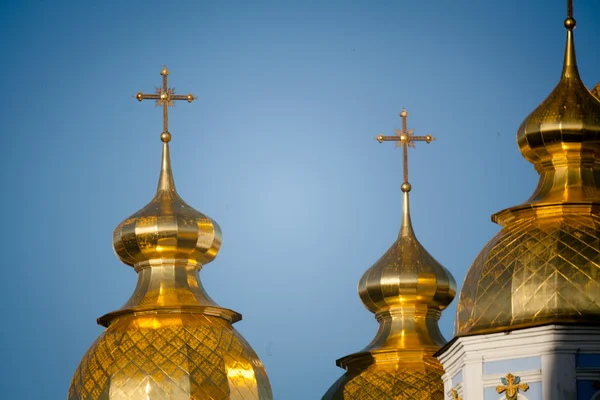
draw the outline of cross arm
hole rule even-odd
[[[385,136],[381,134],[375,137],[375,139],[380,143],[382,143],[384,141],[398,141],[401,139],[397,136]]]
[[[135,96],[137,100],[141,102],[142,100],[147,99],[159,100],[161,98],[160,94],[145,94],[140,92]]]
[[[410,139],[412,141],[424,141],[428,143],[436,139],[434,137],[428,134],[429,135],[423,136],[411,136]]]
[[[191,93],[187,95],[171,95],[170,98],[172,100],[186,100],[190,103],[193,101],[197,99],[197,97],[193,96]]]

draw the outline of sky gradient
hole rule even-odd
[[[94,319],[123,305],[135,288],[135,271],[117,261],[110,244],[115,226],[152,199],[160,168],[162,113],[149,102],[139,103],[132,96],[160,85],[160,68],[167,63],[170,83],[180,95],[192,91],[199,99],[191,105],[180,101],[170,113],[171,155],[177,190],[187,203],[217,221],[223,230],[223,245],[217,259],[202,270],[201,277],[208,294],[221,305],[243,313],[244,320],[235,325],[263,360],[277,400],[317,400],[342,373],[334,360],[364,348],[377,332],[377,323],[358,298],[356,288],[361,275],[387,250],[400,230],[402,155],[391,143],[378,144],[373,137],[401,128],[400,109],[409,110],[408,125],[417,135],[431,133],[437,140],[410,150],[411,214],[416,235],[429,252],[452,272],[459,286],[476,255],[500,228],[490,221],[490,214],[525,201],[535,189],[538,175],[519,153],[514,136],[520,123],[550,92],[560,77],[565,40],[565,1],[400,1],[205,2],[13,2],[0,5],[2,67],[5,89],[0,115],[3,122],[4,153],[0,166],[4,184],[3,279],[5,285],[0,294],[2,316],[0,393],[11,399],[65,399],[70,380],[82,356],[102,331]],[[576,47],[581,76],[589,88],[600,82],[600,3],[595,0],[575,0]],[[452,338],[456,298],[439,322],[446,339]]]

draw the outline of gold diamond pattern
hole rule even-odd
[[[420,362],[378,363],[372,364],[364,369],[353,370],[352,368],[339,379],[334,384],[321,400],[440,400],[444,400],[442,376],[444,372],[442,367],[438,360],[431,356]]]
[[[92,346],[82,360],[73,378],[69,392],[68,400],[196,400],[249,399],[256,400],[271,399],[272,395],[267,376],[261,362],[248,344],[225,319],[197,314],[186,314],[174,315],[165,314],[149,316],[127,316],[114,321]]]
[[[531,216],[508,223],[486,246],[477,257],[468,273],[464,283],[458,305],[455,332],[458,336],[468,334],[507,330],[550,323],[597,323],[600,317],[600,216],[593,214],[565,214],[545,217]]]

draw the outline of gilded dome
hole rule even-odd
[[[123,307],[99,318],[97,322],[107,328],[86,353],[73,376],[68,396],[68,400],[222,400],[230,399],[272,400],[270,385],[264,367],[251,347],[231,325],[242,318],[239,313],[219,306],[207,295],[199,278],[200,269],[215,258],[221,243],[221,231],[216,223],[184,202],[176,192],[169,158],[169,143],[171,136],[167,129],[167,108],[175,100],[193,101],[193,95],[178,96],[166,85],[167,69],[162,68],[163,87],[159,93],[151,95],[137,94],[137,100],[154,99],[164,107],[165,124],[161,139],[163,143],[162,161],[157,193],[148,205],[124,221],[114,230],[113,241],[114,249],[121,261],[133,266],[138,275],[137,285],[133,294]]]
[[[456,293],[456,283],[450,272],[434,259],[416,238],[411,222],[409,208],[409,193],[411,186],[408,181],[407,162],[408,146],[413,147],[413,141],[421,140],[429,143],[434,139],[430,136],[413,136],[406,126],[407,111],[403,110],[400,114],[403,120],[403,130],[397,130],[398,137],[377,136],[377,141],[397,140],[404,150],[405,164],[404,182],[401,187],[403,192],[402,225],[397,239],[383,256],[365,272],[358,284],[358,293],[365,307],[374,314],[379,326],[376,336],[364,349],[337,360],[337,365],[347,371],[324,395],[323,400],[386,399],[408,400],[443,399],[443,368],[434,355],[446,342],[439,329],[438,322],[442,312],[452,301]]]
[[[457,336],[504,331],[547,324],[598,324],[600,315],[600,103],[582,83],[577,68],[572,30],[575,26],[575,21],[570,14],[566,21],[567,39],[563,71],[559,83],[548,97],[521,125],[517,134],[518,145],[525,158],[533,163],[540,176],[538,186],[530,199],[523,204],[497,213],[491,218],[503,228],[485,247],[476,258],[467,275],[459,298],[455,330]]]
[[[599,102],[600,100],[600,81],[594,88],[591,92],[596,98]]]
[[[114,321],[89,349],[75,373],[67,399],[156,400],[187,399],[193,400],[220,399],[272,399],[269,382],[262,364],[250,346],[236,330],[225,319],[198,314],[160,314],[143,316],[128,315]]]
[[[557,85],[547,98],[522,122],[517,133],[517,142],[521,152],[526,159],[531,162],[539,169],[543,169],[548,165],[559,166],[575,159],[583,159],[592,162],[600,158],[600,102],[593,96],[580,79],[576,63],[572,29],[568,33],[563,70],[561,77]]]
[[[486,246],[477,257],[467,274],[461,293],[457,313],[456,335],[501,331],[551,323],[597,323],[600,313],[600,218],[597,210],[579,214],[575,213],[562,214],[557,209],[555,215],[540,217],[534,214],[520,216],[518,220],[505,226]]]
[[[405,210],[400,234],[397,239],[381,258],[365,272],[359,282],[358,289],[359,295],[366,308],[373,313],[389,310],[407,305],[434,308],[441,311],[450,304],[456,294],[456,284],[450,272],[436,261],[419,242],[414,234],[410,217],[408,210],[409,202],[408,192],[404,192],[404,203]]]

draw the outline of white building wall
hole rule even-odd
[[[532,400],[591,400],[600,387],[600,327],[586,327],[550,325],[502,333],[462,337],[457,339],[437,354],[445,369],[444,384],[446,399],[453,400],[452,389],[456,389],[463,400],[473,400],[504,399],[506,395],[496,393],[496,386],[501,385],[501,378],[510,373],[521,378],[521,382],[529,384],[529,389],[521,394],[523,399]]]

